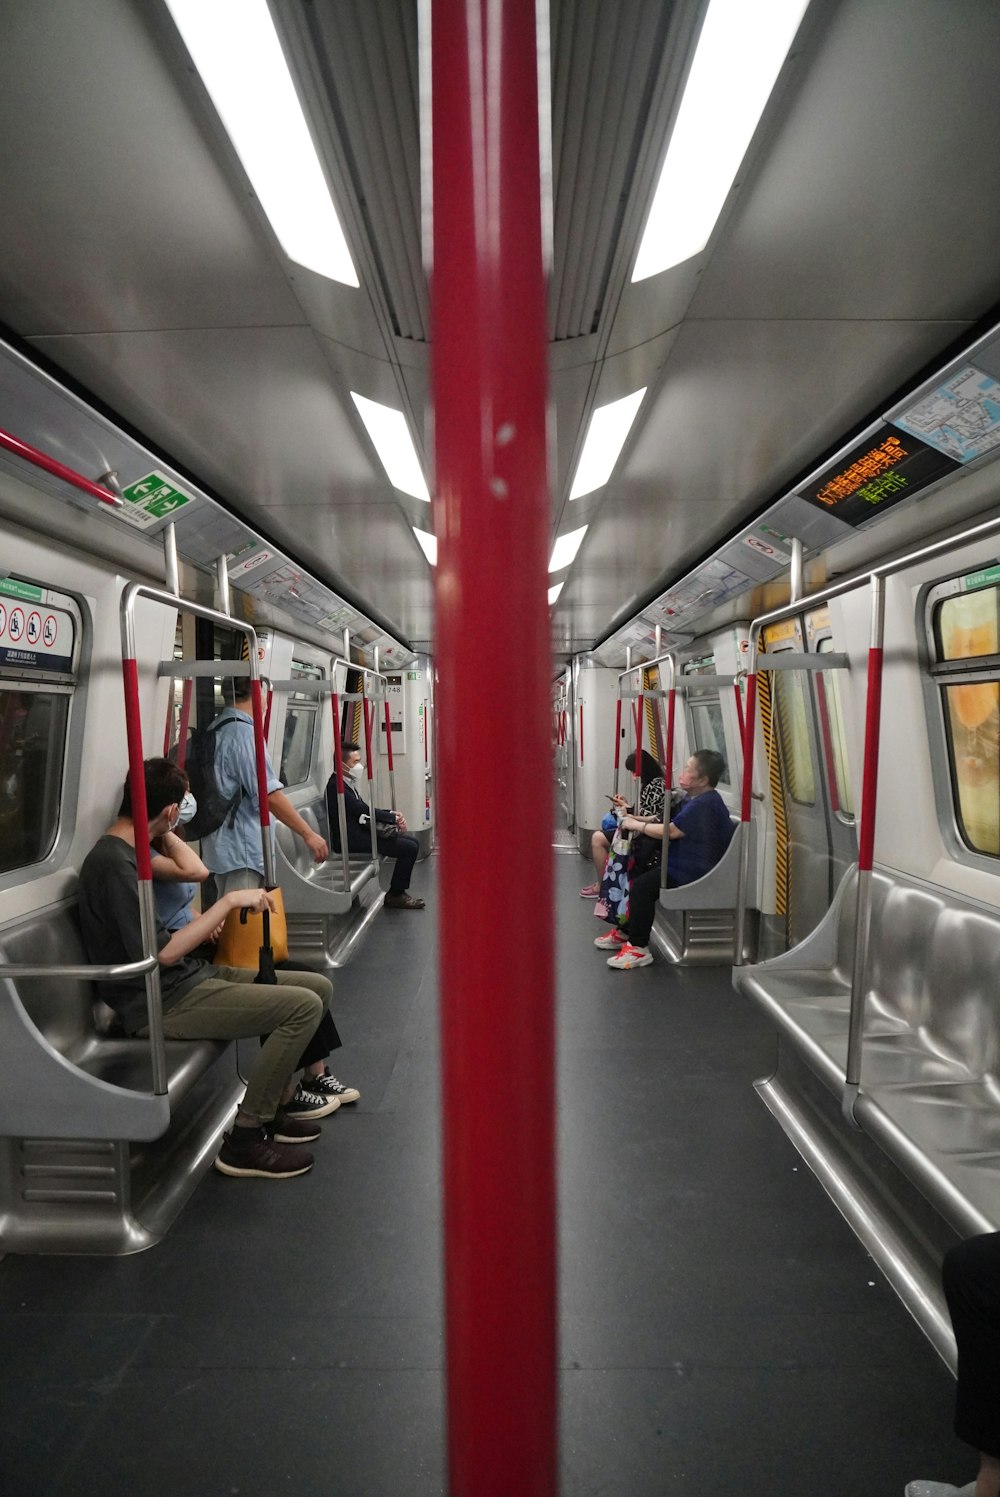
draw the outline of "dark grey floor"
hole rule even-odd
[[[555,857],[560,921],[563,1497],[898,1497],[913,1474],[968,1479],[974,1462],[949,1434],[952,1382],[751,1089],[768,1067],[772,1041],[763,1023],[731,994],[727,973],[684,973],[660,963],[639,973],[611,973],[590,943],[599,926],[576,892],[588,872],[578,857]],[[333,1007],[346,1044],[334,1066],[364,1097],[328,1121],[313,1175],[281,1185],[208,1177],[164,1244],[120,1261],[7,1259],[0,1263],[0,1492],[5,1497],[70,1497],[93,1492],[141,1497],[271,1497],[315,1491],[364,1497],[416,1497],[443,1492],[433,865],[421,866],[414,883],[432,905],[426,916],[387,912],[354,963],[339,977]],[[516,1079],[517,1056],[498,1057]]]

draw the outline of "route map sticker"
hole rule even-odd
[[[1000,382],[967,364],[947,380],[900,415],[892,418],[894,424],[959,462],[968,463],[994,448],[1000,441]]]

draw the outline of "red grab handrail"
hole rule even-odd
[[[449,1491],[455,1497],[553,1497],[557,1486],[556,1403],[554,996],[551,818],[546,800],[525,819],[522,787],[552,785],[552,759],[548,719],[551,677],[547,596],[550,517],[546,452],[546,328],[539,163],[536,14],[533,0],[432,0],[433,217],[432,338],[436,473],[434,506],[439,553],[435,576],[441,732],[438,740],[440,961]],[[523,919],[522,897],[503,841],[469,837],[469,826],[519,826],[519,854],[533,870],[532,919],[545,935],[528,960],[511,963],[506,930]],[[482,674],[482,618],[504,617],[506,645],[519,667],[490,691],[469,688]],[[492,759],[517,741],[518,776],[497,774]],[[476,932],[474,964],[456,931]],[[488,758],[477,759],[469,745],[486,745]],[[519,1074],[515,1089],[504,1074],[510,1066]]]
[[[0,446],[26,461],[90,495],[102,503],[118,508],[122,502],[117,495],[85,477],[61,462],[0,428]]]

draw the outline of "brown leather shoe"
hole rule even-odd
[[[390,892],[386,894],[384,903],[386,908],[391,908],[415,910],[425,909],[425,903],[422,899],[414,897],[408,892],[404,891],[403,893],[394,893]]]

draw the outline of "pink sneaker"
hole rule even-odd
[[[606,900],[598,898],[594,906],[593,914],[599,919],[606,920],[609,914],[609,907]]]
[[[600,892],[600,884],[596,882],[583,887],[580,891],[580,897],[587,899],[597,899]]]

